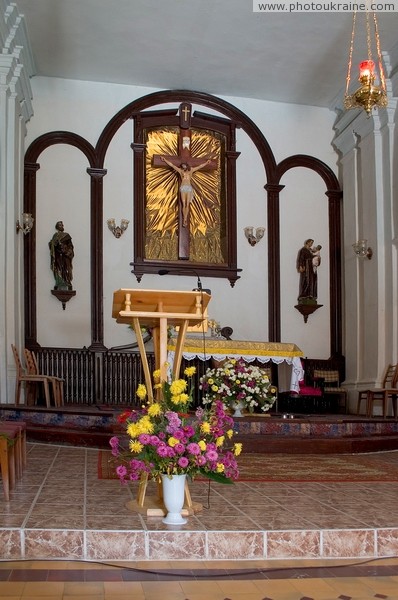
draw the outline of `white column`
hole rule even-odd
[[[23,21],[16,8],[11,2],[0,0],[0,40],[2,47],[0,58],[0,403],[14,403],[15,367],[11,351],[11,342],[21,346],[23,342],[23,234],[16,235],[16,219],[21,220],[23,209],[23,170],[25,123],[32,115],[31,92],[28,69],[34,64],[30,59],[30,50]]]
[[[394,139],[394,123],[396,119],[396,101],[390,92],[389,107],[374,113],[369,119],[365,112],[353,111],[343,112],[337,122],[334,144],[340,155],[340,165],[344,195],[344,232],[345,302],[345,352],[347,359],[347,388],[353,390],[373,387],[379,384],[385,367],[388,363],[397,361],[397,288],[396,245],[393,241],[396,237],[393,224],[394,204],[393,173]],[[372,260],[356,258],[352,246],[356,240],[365,238],[373,251]],[[351,394],[351,410],[355,406],[356,394]]]

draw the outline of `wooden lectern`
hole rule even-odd
[[[211,297],[207,292],[197,291],[144,290],[126,289],[120,289],[114,292],[112,312],[112,316],[117,322],[133,326],[142,360],[147,391],[150,399],[153,400],[152,374],[150,373],[146,351],[142,333],[142,327],[152,327],[156,369],[160,369],[162,381],[167,379],[167,360],[168,326],[179,326],[172,372],[173,379],[178,378],[181,366],[182,352],[188,326],[196,325],[206,319],[206,309]]]
[[[175,348],[175,355],[172,372],[173,379],[179,378],[184,343],[188,327],[202,322],[206,317],[206,309],[211,297],[208,293],[201,291],[140,290],[134,289],[120,289],[114,292],[112,312],[112,317],[116,319],[117,323],[132,325],[135,332],[143,366],[146,387],[150,402],[154,399],[152,375],[150,371],[142,331],[142,327],[151,327],[153,336],[156,368],[160,370],[162,380],[167,381],[167,364],[168,326],[178,326],[178,335]],[[164,514],[159,507],[159,502],[154,502],[146,509],[144,505],[147,482],[147,477],[141,480],[137,500],[136,509],[153,516]],[[187,485],[186,486],[186,503],[188,507],[188,514],[192,514],[194,510]]]

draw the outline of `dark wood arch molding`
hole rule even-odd
[[[328,199],[329,239],[329,287],[330,309],[330,349],[331,357],[342,358],[342,282],[341,261],[342,249],[341,244],[342,236],[341,225],[342,221],[341,210],[343,193],[336,176],[333,172],[323,161],[308,155],[292,155],[279,163],[276,170],[278,183],[286,172],[294,168],[307,168],[317,173],[325,183],[326,189],[325,195]]]
[[[45,149],[55,144],[68,144],[76,147],[86,156],[88,163],[87,172],[91,178],[90,196],[91,216],[91,267],[92,341],[90,349],[101,352],[106,349],[103,343],[103,280],[102,276],[103,178],[106,173],[104,168],[106,153],[112,139],[120,127],[128,120],[137,118],[141,111],[165,103],[189,102],[213,109],[234,121],[251,139],[260,155],[265,171],[265,187],[268,197],[268,282],[269,296],[268,303],[269,341],[280,341],[280,243],[279,220],[279,195],[284,186],[279,183],[283,175],[290,168],[301,167],[310,168],[320,175],[325,183],[327,196],[329,200],[330,261],[331,313],[331,355],[341,354],[342,341],[341,328],[341,207],[342,193],[335,175],[326,165],[314,157],[302,155],[291,156],[277,165],[272,151],[264,135],[250,118],[231,104],[217,97],[201,92],[185,90],[168,90],[150,94],[133,101],[118,112],[107,124],[100,135],[95,147],[79,135],[65,131],[50,132],[39,137],[30,145],[25,155],[24,192],[24,210],[36,216],[36,173],[40,166],[37,162],[40,155]],[[39,347],[37,336],[36,292],[36,240],[34,227],[31,236],[24,236],[25,318],[25,343],[28,348]]]

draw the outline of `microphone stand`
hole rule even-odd
[[[184,270],[184,272],[183,272],[178,269],[160,269],[157,273],[161,276],[169,274],[174,274],[179,275],[191,272],[192,273],[196,276],[197,280],[197,288],[195,288],[191,291],[202,291],[207,293],[211,296],[211,290],[207,288],[203,288],[201,280],[199,273],[195,270],[194,269]]]

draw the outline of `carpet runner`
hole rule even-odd
[[[398,451],[361,455],[306,455],[274,454],[269,456],[261,454],[242,454],[238,459],[240,474],[239,481],[281,482],[398,482]],[[98,479],[118,479],[115,473],[115,466],[117,462],[109,450],[100,450],[98,458]],[[205,478],[197,476],[196,480],[202,480]]]

